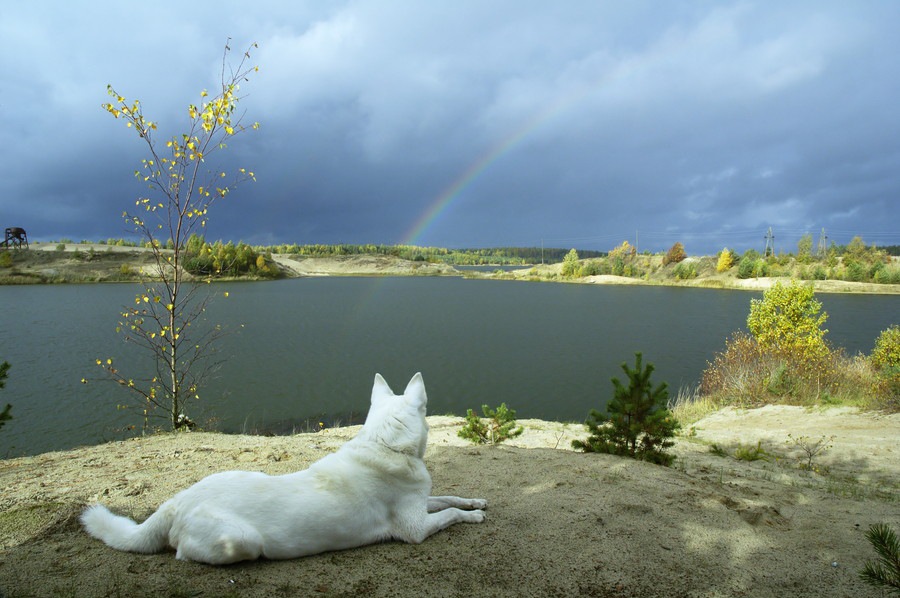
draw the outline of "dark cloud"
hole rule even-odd
[[[262,69],[243,88],[247,119],[263,124],[259,131],[235,139],[220,157],[223,168],[253,168],[259,182],[239,188],[212,213],[209,235],[258,243],[393,243],[405,241],[439,201],[451,199],[415,240],[421,244],[454,246],[553,245],[607,249],[627,238],[650,250],[663,250],[680,240],[696,253],[759,246],[770,225],[788,250],[805,231],[817,234],[823,226],[838,243],[860,233],[868,242],[898,244],[900,129],[897,25],[900,9],[895,3],[599,2],[261,2],[224,2],[203,18],[187,18],[176,2],[126,3],[117,12],[87,3],[64,3],[51,11],[34,2],[6,6],[0,28],[0,62],[6,77],[0,101],[0,219],[5,226],[25,226],[34,239],[119,237],[126,234],[120,213],[146,192],[131,174],[143,158],[141,141],[100,109],[108,82],[127,98],[138,98],[167,136],[181,132],[187,103],[197,101],[199,90],[214,87],[226,36],[236,53],[257,40],[253,59]]]

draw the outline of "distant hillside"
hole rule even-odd
[[[820,290],[900,293],[900,260],[882,249],[853,243],[845,248],[833,248],[824,256],[762,255],[754,251],[713,256],[687,256],[680,252],[653,255],[636,253],[627,242],[609,252],[530,248],[450,249],[428,247],[372,245],[288,245],[252,247],[243,243],[209,243],[197,238],[198,258],[188,251],[187,270],[200,278],[253,280],[314,275],[379,276],[463,275],[452,266],[483,265],[522,266],[515,271],[467,272],[465,276],[549,281],[694,286],[725,288],[758,288],[758,282],[786,278],[813,281]],[[34,243],[30,249],[0,251],[0,284],[27,284],[87,282],[123,282],[140,280],[142,270],[152,265],[151,253],[144,248],[119,244]]]

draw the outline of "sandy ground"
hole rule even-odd
[[[411,261],[389,256],[377,255],[360,255],[319,258],[305,258],[293,255],[273,254],[272,259],[290,275],[295,276],[385,275],[396,276],[460,275],[451,265],[430,263],[423,261]]]
[[[287,561],[259,561],[220,568],[176,561],[172,553],[137,555],[114,551],[83,533],[75,518],[84,504],[100,499],[114,509],[142,519],[174,493],[213,472],[232,469],[261,470],[275,475],[297,470],[337,448],[359,429],[352,427],[286,437],[255,437],[200,433],[156,436],[0,462],[0,597],[29,596],[666,596],[794,596],[877,597],[885,594],[858,581],[857,572],[874,554],[863,534],[871,523],[900,524],[900,415],[862,414],[846,409],[813,412],[793,407],[770,407],[750,411],[722,410],[695,424],[676,445],[676,467],[667,468],[605,455],[575,453],[567,449],[572,439],[584,435],[580,425],[524,420],[526,434],[504,446],[476,447],[457,438],[460,418],[434,417],[426,461],[434,479],[434,492],[488,498],[488,520],[483,525],[456,525],[417,545],[390,543]],[[817,438],[834,435],[833,447],[814,461],[823,474],[799,470],[798,453],[787,444],[788,434]],[[712,442],[731,455],[738,446],[757,446],[758,441],[771,460],[748,462],[710,452]]]

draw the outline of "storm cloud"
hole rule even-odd
[[[407,243],[453,247],[552,246],[608,250],[626,239],[654,252],[682,241],[690,254],[761,247],[770,226],[779,249],[792,252],[804,232],[845,244],[856,234],[869,243],[900,244],[900,71],[899,4],[894,2],[564,2],[496,1],[228,2],[184,4],[166,0],[153,3],[122,2],[115,10],[95,1],[7,3],[0,18],[0,61],[4,74],[0,96],[0,225],[25,227],[33,240],[100,239],[132,235],[120,216],[146,189],[131,175],[146,154],[140,140],[102,109],[108,83],[128,98],[138,98],[166,137],[185,130],[188,106],[216,84],[226,38],[235,56],[256,41],[251,60],[261,68],[242,88],[247,120],[261,122],[260,130],[235,138],[216,166],[252,168],[258,182],[240,187],[212,211],[208,237],[259,243]]]

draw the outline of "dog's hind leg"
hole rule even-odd
[[[452,496],[429,496],[427,503],[427,512],[432,513],[450,508],[456,508],[469,510],[474,509],[485,509],[488,502],[484,499],[471,499]]]
[[[228,564],[246,560],[254,560],[262,556],[264,548],[263,539],[255,528],[238,520],[210,517],[210,518],[194,518],[181,534],[175,546],[177,559],[194,561],[217,565]]]

